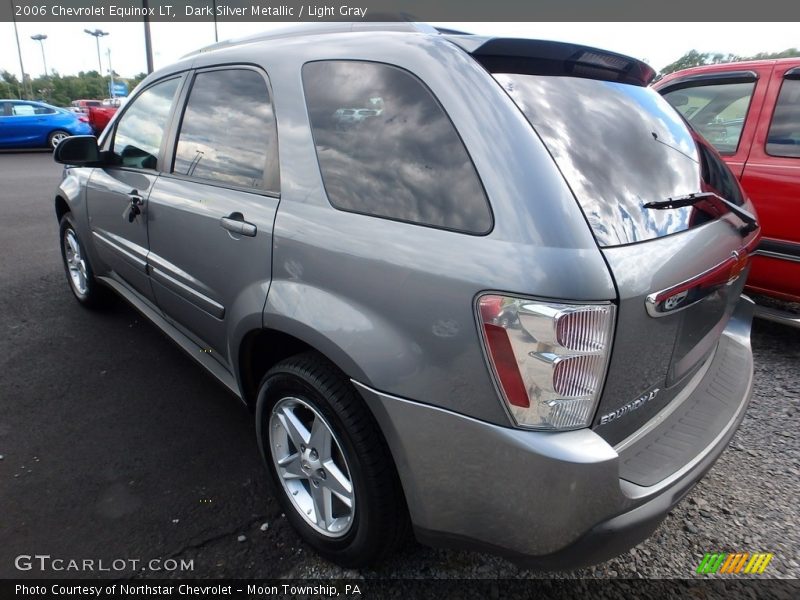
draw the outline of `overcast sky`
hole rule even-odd
[[[690,50],[748,55],[763,51],[778,51],[800,45],[799,23],[463,23],[440,23],[447,26],[475,33],[570,41],[615,51],[645,60],[658,70]],[[30,39],[31,35],[44,34],[49,37],[44,43],[48,69],[65,75],[98,68],[95,39],[84,32],[84,28],[100,28],[111,34],[100,40],[104,73],[108,68],[106,49],[111,48],[111,59],[114,70],[126,78],[146,70],[142,23],[17,23],[25,70],[36,77],[44,72],[39,43]],[[209,23],[151,23],[155,68],[167,65],[186,53],[214,42],[214,24]],[[7,70],[19,76],[20,69],[12,22],[2,22],[0,26],[0,70]],[[256,23],[219,23],[219,40],[234,38],[281,27],[286,24]]]

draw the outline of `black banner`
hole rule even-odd
[[[334,1],[262,0],[3,0],[0,4],[0,21],[65,22],[114,22],[141,21],[146,15],[151,21],[178,22],[222,21],[309,22],[338,20],[357,21],[403,20],[418,21],[599,21],[693,21],[733,22],[738,21],[794,21],[800,19],[800,4],[783,0],[761,0],[757,2],[738,0],[494,0],[441,0],[435,3],[428,0],[338,0]]]
[[[693,580],[619,580],[545,579],[486,580],[444,579],[422,580],[357,579],[323,580],[129,580],[125,581],[79,580],[7,580],[0,582],[0,598],[56,598],[67,600],[94,598],[110,599],[125,598],[194,598],[198,599],[237,598],[259,599],[276,598],[341,599],[423,598],[499,600],[561,598],[603,598],[609,600],[637,598],[682,599],[750,598],[784,600],[794,600],[800,596],[800,583],[796,580],[771,580],[749,579],[732,576]]]

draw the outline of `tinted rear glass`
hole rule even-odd
[[[328,197],[333,206],[343,210],[417,224],[476,234],[487,233],[492,227],[492,217],[484,190],[464,145],[444,110],[426,86],[409,72],[386,64],[352,61],[321,61],[305,64],[302,73],[309,116],[321,172]]]
[[[638,242],[679,232],[697,223],[690,207],[666,210],[645,209],[642,204],[702,191],[700,182],[703,165],[690,129],[675,110],[657,93],[650,89],[627,84],[581,78],[510,74],[495,74],[496,78],[517,104],[543,140],[573,191],[600,245],[611,246]]]

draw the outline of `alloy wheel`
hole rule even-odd
[[[350,471],[341,445],[329,424],[319,411],[307,402],[295,397],[284,397],[275,404],[270,415],[269,430],[270,452],[282,486],[295,509],[316,531],[328,537],[338,538],[344,536],[351,528],[355,511],[355,495]]]
[[[80,296],[85,296],[88,292],[88,279],[86,263],[81,250],[80,244],[75,233],[70,227],[65,230],[63,241],[65,261],[69,274],[71,284],[75,292]]]
[[[55,149],[59,144],[63,140],[70,136],[66,133],[62,132],[57,132],[51,135],[50,141],[52,148]]]

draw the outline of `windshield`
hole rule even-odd
[[[698,223],[690,207],[665,210],[645,209],[643,204],[703,191],[702,174],[706,169],[691,130],[676,111],[654,90],[634,85],[574,77],[509,74],[494,74],[496,79],[514,100],[542,139],[559,167],[581,206],[599,244],[604,247],[638,242],[680,232]]]

